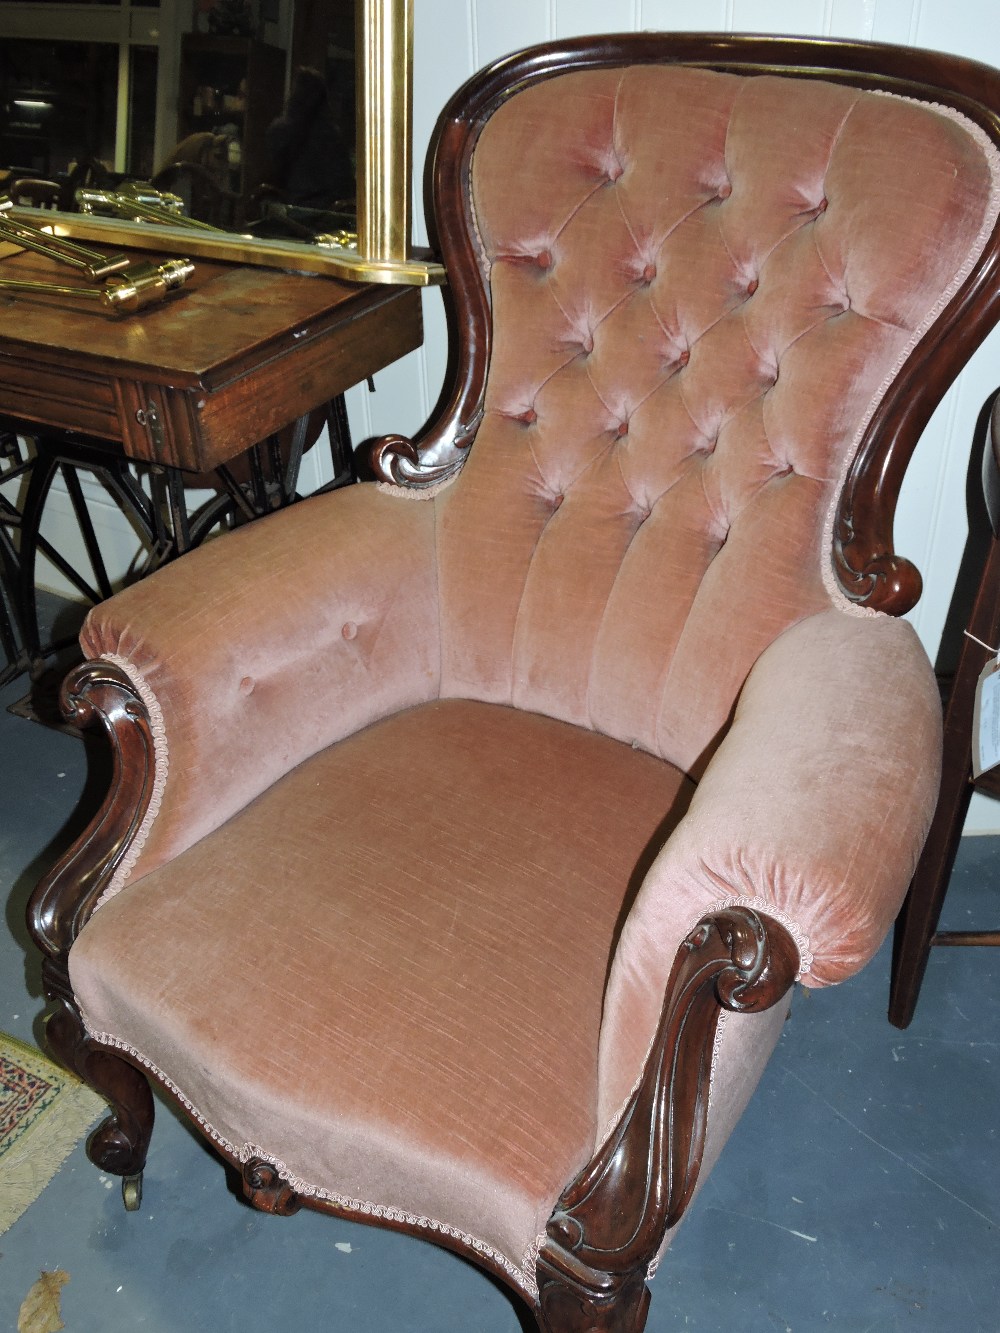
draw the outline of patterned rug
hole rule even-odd
[[[74,1077],[41,1055],[38,1050],[0,1032],[0,1235],[7,1230],[39,1195],[85,1132],[107,1109],[104,1101]]]

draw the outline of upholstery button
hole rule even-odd
[[[616,182],[622,176],[624,169],[623,164],[616,162],[607,169],[607,178],[609,182]]]
[[[628,421],[622,421],[617,427],[615,433],[617,438],[621,438],[627,435],[629,431]]]
[[[757,290],[759,285],[759,281],[755,276],[747,285],[746,291],[748,297],[752,296]]]
[[[685,348],[679,353],[675,359],[675,363],[681,367],[685,366],[689,363],[690,357],[690,348]]]
[[[657,275],[657,270],[655,265],[651,263],[647,263],[643,269],[642,274],[642,279],[647,285],[651,283]]]
[[[590,354],[594,348],[594,341],[592,336],[589,335],[583,339],[582,339],[580,344],[582,351],[586,354]]]
[[[534,408],[529,408],[519,415],[517,419],[526,424],[533,424],[537,419],[537,413]]]
[[[729,198],[732,192],[732,182],[726,181],[717,188],[716,197],[721,200]]]
[[[563,502],[564,497],[561,493],[553,496],[551,502],[553,510],[557,510]]]
[[[246,696],[250,695],[253,691],[255,687],[255,680],[249,676],[244,676],[239,683],[239,692]]]
[[[817,217],[826,211],[828,204],[828,199],[824,196],[819,202],[815,209]]]
[[[536,255],[536,261],[539,268],[543,270],[547,270],[551,268],[552,264],[552,256],[549,250],[544,250]]]
[[[358,631],[358,627],[356,623],[349,621],[343,625],[341,633],[345,641],[350,641],[356,638]]]

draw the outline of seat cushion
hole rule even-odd
[[[616,741],[539,715],[464,699],[423,705],[385,720],[306,761],[235,817],[170,863],[130,884],[93,916],[70,953],[71,978],[91,1033],[134,1053],[169,1083],[227,1153],[275,1161],[295,1188],[352,1208],[446,1230],[487,1251],[527,1287],[533,1279],[533,1246],[562,1188],[595,1150],[598,1039],[605,982],[624,906],[690,797],[692,784],[668,763]]]

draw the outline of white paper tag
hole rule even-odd
[[[976,689],[972,743],[972,777],[977,778],[984,772],[1000,764],[1000,660],[994,659],[988,663],[980,675]]]

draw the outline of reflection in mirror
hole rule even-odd
[[[116,103],[114,94],[118,76],[118,50],[108,42],[50,41],[29,38],[3,41],[0,47],[0,166],[7,174],[7,189],[14,194],[18,180],[45,180],[60,185],[60,200],[64,207],[70,198],[61,186],[70,183],[71,173],[90,163],[107,163],[106,172],[112,172],[115,153]],[[152,140],[145,143],[147,162],[152,155]],[[137,124],[136,148],[143,127]],[[141,165],[143,156],[141,150],[136,153]]]
[[[172,200],[154,222],[175,221],[173,198],[180,198],[183,216],[234,235],[234,258],[385,281],[426,283],[441,278],[434,265],[412,263],[409,253],[409,83],[412,42],[412,0],[159,0],[89,0],[71,7],[42,0],[9,0],[0,7],[0,189],[21,206],[54,208],[70,216],[58,224],[70,234],[99,239],[94,218],[150,219],[128,206],[138,195]],[[220,236],[206,253],[224,256]]]

